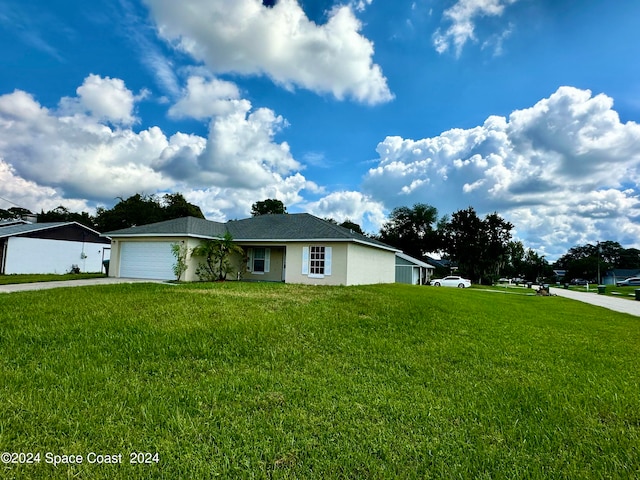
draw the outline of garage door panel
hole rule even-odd
[[[174,278],[173,267],[175,260],[171,251],[171,242],[121,242],[120,267],[120,277],[137,278],[170,280]]]

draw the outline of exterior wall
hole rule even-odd
[[[200,280],[196,272],[198,268],[198,264],[203,261],[203,258],[193,257],[191,255],[191,250],[199,245],[204,241],[197,239],[187,238],[185,239],[175,239],[174,242],[179,242],[184,241],[184,245],[186,245],[188,251],[187,260],[187,269],[183,275],[181,279],[183,281],[192,282]]]
[[[349,242],[326,242],[304,243],[291,243],[287,245],[286,272],[286,282],[319,285],[357,285],[383,283],[393,283],[395,279],[395,256],[394,252],[366,246]],[[331,275],[320,278],[313,278],[302,274],[302,248],[313,245],[332,247],[332,254]]]
[[[380,283],[394,283],[395,279],[395,252],[353,243],[348,244],[348,267],[347,285],[377,284]]]
[[[113,239],[111,243],[111,258],[109,268],[109,277],[120,277],[121,244],[125,242],[141,242],[184,243],[189,251],[187,258],[187,262],[188,268],[180,280],[187,281],[198,281],[199,279],[195,273],[200,259],[195,257],[191,257],[190,253],[192,249],[202,242],[198,239],[178,237],[134,237],[130,238],[121,238]]]
[[[270,272],[262,274],[247,272],[245,260],[237,256],[231,260],[236,272],[242,272],[241,278],[247,280],[270,281],[280,282],[283,278],[286,283],[321,285],[353,285],[383,283],[393,283],[395,279],[395,252],[347,242],[293,242],[277,246],[265,242],[255,243],[240,245],[245,249],[249,247],[267,247],[271,249]],[[314,278],[302,273],[303,248],[313,245],[331,247],[331,274],[320,278]],[[109,276],[120,277],[120,245],[124,242],[184,242],[189,252],[203,241],[198,239],[179,237],[133,237],[113,239],[111,246],[111,258]],[[202,258],[193,257],[189,254],[187,261],[188,267],[182,278],[183,281],[199,281],[196,271]],[[235,280],[238,276],[232,275],[227,280]]]
[[[239,245],[245,250],[245,258],[235,257],[232,261],[235,271],[241,273],[241,280],[280,282],[284,281],[284,276],[283,271],[285,263],[286,247],[283,245],[279,246],[275,246],[271,244],[257,243],[245,244]],[[269,272],[259,273],[247,271],[246,257],[250,248],[269,248],[270,252],[270,265]],[[238,278],[235,275],[233,279]]]
[[[308,284],[315,285],[348,285],[347,278],[347,260],[348,244],[345,242],[298,242],[286,244],[286,283]],[[327,275],[323,278],[312,278],[307,275],[302,274],[302,267],[303,247],[313,246],[323,246],[332,248],[331,275]]]
[[[73,265],[77,265],[82,272],[102,272],[103,253],[105,259],[109,259],[110,252],[108,244],[88,243],[70,241],[17,237],[10,237],[6,243],[5,262],[5,274],[52,273],[59,274],[68,273]]]

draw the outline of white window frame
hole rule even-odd
[[[302,253],[302,274],[308,276],[308,278],[324,278],[332,275],[332,247],[321,245],[312,245],[308,246],[304,246]],[[321,262],[322,273],[313,272],[315,266],[317,270],[318,264],[314,265],[313,262]],[[315,258],[317,254],[323,256],[323,258]]]
[[[262,275],[270,272],[270,248],[266,247],[253,247],[249,248],[247,264],[247,269],[250,273],[258,275]],[[264,250],[264,271],[255,271],[255,260],[257,260],[255,253],[257,249]]]

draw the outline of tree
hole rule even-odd
[[[455,212],[444,228],[443,234],[445,241],[444,249],[457,264],[462,273],[469,275],[475,281],[480,280],[480,273],[482,269],[480,262],[483,246],[480,237],[480,233],[482,229],[482,221],[471,206],[468,209]]]
[[[204,261],[199,264],[196,274],[204,281],[224,281],[228,274],[234,273],[230,258],[234,253],[244,257],[244,252],[241,247],[233,243],[233,236],[227,231],[221,239],[209,240],[204,242],[196,247],[192,251],[192,256],[199,257],[203,257]]]
[[[267,200],[257,202],[252,205],[251,211],[251,215],[254,217],[262,215],[273,214],[287,214],[286,208],[281,200],[274,199],[265,199]]]
[[[322,220],[324,220],[335,225],[341,226],[361,235],[365,235],[365,234],[361,227],[357,224],[353,222],[349,219],[347,219],[341,223],[338,223],[334,218],[326,217]]]
[[[640,268],[640,250],[633,248],[628,249],[624,249],[620,256],[619,261],[619,267],[622,268],[634,269],[635,268]]]
[[[199,207],[186,201],[180,193],[166,194],[160,200],[157,196],[136,194],[126,199],[121,199],[112,209],[98,208],[95,221],[97,229],[102,232],[116,230],[138,225],[143,225],[186,216],[204,217]]]
[[[486,243],[484,255],[485,255],[485,270],[483,274],[489,274],[495,282],[501,275],[501,269],[507,264],[508,258],[508,247],[511,237],[511,231],[514,226],[500,217],[496,212],[487,215],[483,221],[484,235]]]
[[[38,217],[38,222],[65,222],[74,221],[91,228],[96,228],[95,218],[87,212],[78,213],[69,211],[66,207],[61,205],[45,213],[42,209]]]
[[[418,203],[411,208],[405,206],[394,208],[391,213],[387,222],[382,226],[379,237],[381,241],[400,249],[407,254],[419,258],[428,253],[439,250],[441,245],[439,233],[434,227],[437,221],[437,209],[432,206]]]
[[[551,267],[546,259],[530,248],[525,250],[522,241],[512,242],[508,242],[507,251],[508,263],[505,269],[505,274],[511,277],[515,277],[522,278],[529,281],[536,281],[552,274]]]
[[[364,233],[361,227],[357,224],[353,222],[349,219],[346,219],[346,220],[339,224],[339,226],[346,228],[354,232],[359,234],[364,235]]]
[[[188,254],[188,250],[187,246],[182,243],[171,243],[171,249],[172,253],[176,260],[176,261],[173,265],[173,271],[176,276],[176,280],[180,282],[180,279],[184,273],[188,269],[187,258]]]
[[[162,208],[157,198],[153,196],[136,194],[126,199],[120,198],[120,201],[111,209],[98,208],[96,219],[98,230],[102,232],[116,230],[141,225],[158,222],[164,220],[162,213]]]
[[[503,219],[496,213],[489,214],[483,219],[479,218],[474,209],[471,207],[454,213],[446,224],[442,224],[444,241],[444,249],[458,265],[461,271],[471,276],[473,280],[482,283],[483,279],[492,281],[498,278],[501,270],[507,262],[510,248],[511,232],[513,225]]]
[[[164,194],[162,205],[164,209],[164,215],[165,219],[171,219],[189,216],[203,219],[205,218],[199,206],[197,206],[188,202],[181,193]]]
[[[23,216],[32,215],[32,212],[27,209],[20,207],[11,207],[7,209],[0,209],[0,220],[13,220],[22,218]]]
[[[640,268],[640,251],[636,249],[625,249],[618,242],[610,241],[604,241],[595,245],[589,244],[575,246],[569,249],[567,253],[559,258],[556,262],[555,267],[566,270],[565,279],[582,278],[589,280],[596,280],[599,266],[601,276],[609,269],[620,268]]]

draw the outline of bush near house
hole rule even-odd
[[[640,368],[640,323],[637,318],[557,297],[506,295],[471,289],[434,289],[401,285],[322,287],[282,284],[228,282],[211,284],[129,284],[29,292],[0,295],[0,452],[41,452],[40,464],[0,464],[1,478],[537,478],[635,478],[640,470]],[[86,455],[90,452],[124,455],[122,465],[77,464],[53,466],[44,462],[44,453]],[[130,465],[130,453],[151,452],[148,464]]]

